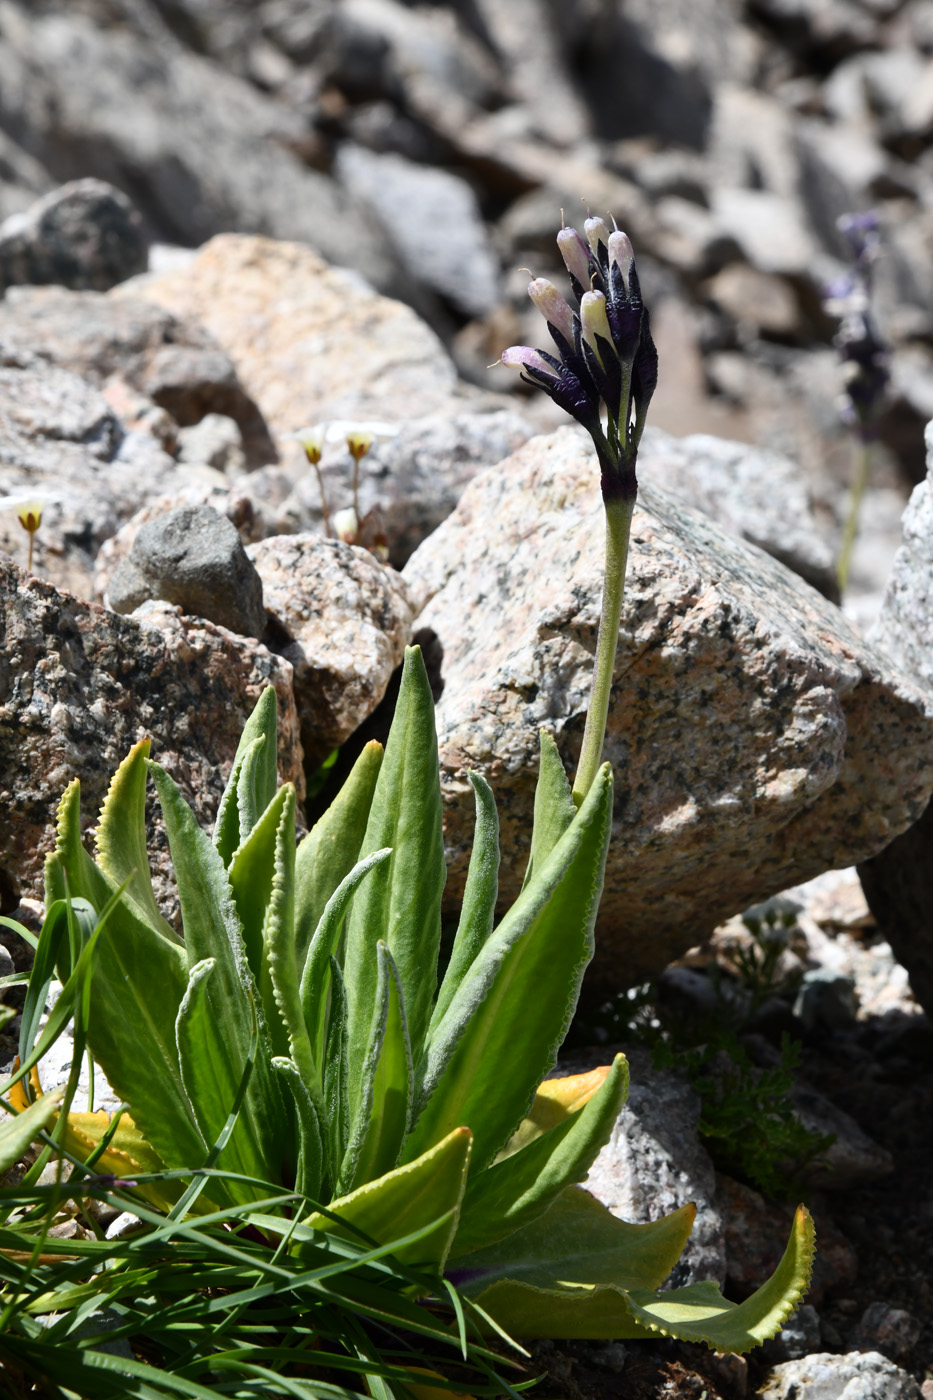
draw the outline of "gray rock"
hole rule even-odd
[[[795,1360],[819,1351],[821,1342],[821,1328],[819,1315],[815,1307],[804,1303],[782,1327],[778,1335],[764,1344],[763,1353],[772,1364]]]
[[[139,528],[127,559],[119,565],[109,586],[109,604],[117,613],[129,613],[151,598],[179,606],[185,613],[208,619],[242,636],[261,637],[266,626],[262,581],[245,551],[235,525],[208,505],[179,507]]]
[[[906,1356],[918,1342],[922,1330],[919,1322],[909,1311],[881,1302],[874,1302],[864,1311],[851,1339],[854,1344],[863,1349],[879,1352],[893,1360],[898,1360]]]
[[[32,15],[29,6],[7,0],[3,8],[0,72],[5,124],[28,131],[30,152],[48,168],[73,177],[92,175],[121,186],[125,171],[133,170],[137,202],[146,220],[176,242],[196,246],[220,231],[233,229],[304,241],[334,263],[352,266],[383,290],[398,285],[400,269],[361,206],[329,177],[308,167],[297,153],[307,146],[312,133],[303,114],[269,98],[244,79],[224,71],[179,43],[154,6],[146,3],[123,7],[123,24],[95,23],[73,12]]]
[[[51,283],[70,288],[102,291],[147,269],[148,251],[139,213],[123,192],[100,180],[86,179],[69,183],[45,196],[23,213],[11,216],[0,227],[0,291],[14,284],[42,285]]]
[[[859,865],[859,875],[870,908],[899,961],[907,968],[914,994],[929,1013],[933,1013],[933,803],[912,826],[870,860]],[[881,615],[872,635],[873,642],[929,691],[933,690],[933,423],[928,424],[926,435],[928,478],[915,488],[903,518],[903,543],[896,556]]]
[[[528,111],[533,131],[559,148],[571,147],[591,135],[592,117],[583,93],[571,70],[568,36],[562,33],[561,19],[575,38],[580,32],[575,23],[580,17],[571,13],[577,6],[556,7],[547,0],[514,0],[508,5],[499,4],[496,0],[476,0],[475,10],[502,65],[511,95]]]
[[[799,467],[783,454],[703,434],[677,438],[650,428],[645,434],[638,460],[639,480],[648,485],[661,487],[716,521],[723,528],[766,551],[833,601],[839,601],[833,551],[817,527],[809,482]]]
[[[382,700],[394,669],[401,663],[411,630],[411,609],[403,579],[392,569],[383,565],[364,549],[307,534],[272,537],[249,547],[248,556],[262,580],[266,607],[279,635],[275,647],[294,667],[294,690],[306,760],[312,768],[345,742]]]
[[[210,413],[194,425],[180,430],[178,436],[178,460],[182,463],[206,464],[219,471],[237,475],[246,468],[241,430],[235,420],[224,414]]]
[[[853,1353],[848,1354],[816,1353],[797,1360],[788,1361],[775,1367],[758,1393],[760,1400],[795,1400],[805,1396],[807,1400],[921,1400],[921,1388],[912,1377],[877,1352]]]
[[[176,779],[202,826],[211,826],[244,722],[266,684],[275,685],[279,703],[279,765],[282,778],[304,789],[302,755],[289,665],[259,644],[198,619],[185,618],[167,604],[154,604],[140,620],[123,617],[67,595],[0,559],[0,890],[7,908],[20,894],[41,895],[43,858],[54,842],[55,809],[68,782],[81,778],[83,819],[92,825],[113,773],[134,742],[149,734],[155,756]],[[157,893],[168,913],[172,912],[174,893],[164,832],[154,818],[149,829]]]
[[[652,976],[732,913],[817,873],[875,852],[922,811],[933,785],[933,701],[863,643],[834,607],[760,550],[734,539],[655,488],[644,488],[635,521],[605,755],[616,771],[615,825],[597,931],[597,958],[588,983],[592,995]],[[462,891],[474,818],[465,769],[484,771],[500,801],[502,858],[500,894],[504,907],[516,896],[527,856],[541,724],[551,729],[569,769],[577,759],[592,668],[601,587],[603,520],[592,453],[571,429],[534,440],[468,486],[455,513],[415,552],[404,571],[420,627],[434,631],[443,650],[443,692],[437,708],[449,867],[447,898],[452,908]]]
[[[499,270],[475,194],[465,180],[446,171],[419,165],[398,154],[378,154],[347,142],[338,153],[335,169],[344,185],[372,208],[373,215],[384,227],[401,263],[413,278],[446,298],[467,316],[483,316],[493,309],[500,300]]]
[[[631,1069],[629,1096],[607,1145],[601,1150],[584,1184],[590,1192],[620,1218],[638,1223],[655,1220],[693,1201],[698,1210],[691,1238],[668,1283],[673,1287],[704,1279],[725,1281],[725,1248],[721,1218],[715,1204],[715,1170],[698,1134],[701,1102],[685,1081],[672,1072],[653,1069],[649,1054],[637,1046],[626,1050]]]
[[[810,1031],[819,1027],[833,1030],[854,1024],[857,1016],[859,1002],[854,977],[831,968],[818,967],[804,972],[794,1005],[794,1014],[800,1018],[804,1028]]]
[[[835,1139],[815,1157],[800,1168],[796,1178],[805,1186],[830,1192],[847,1190],[873,1182],[891,1173],[895,1163],[890,1153],[867,1136],[852,1117],[817,1091],[798,1081],[794,1086],[790,1095],[798,1121],[811,1133],[832,1134]]]
[[[712,210],[721,232],[734,239],[746,260],[761,271],[788,276],[806,277],[818,282],[820,268],[817,245],[799,205],[770,190],[719,187],[712,192]]]
[[[11,288],[3,302],[2,339],[16,354],[34,354],[75,373],[102,389],[114,374],[162,408],[181,426],[197,424],[209,413],[231,416],[241,429],[249,462],[256,467],[277,459],[263,416],[240,383],[232,360],[207,331],[187,314],[175,315],[135,296],[80,292],[53,288]]]
[[[42,576],[81,595],[90,596],[94,557],[102,542],[139,509],[149,492],[168,491],[180,483],[176,465],[148,433],[125,433],[103,396],[76,375],[0,345],[0,548],[25,563],[26,536],[17,519],[14,503],[35,498],[42,510],[41,526],[35,538],[34,569]]]

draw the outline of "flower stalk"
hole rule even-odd
[[[529,286],[529,296],[544,317],[557,354],[524,346],[511,347],[502,353],[502,362],[519,369],[525,381],[542,389],[590,433],[597,455],[605,514],[605,566],[602,604],[590,701],[573,793],[577,807],[583,802],[599,769],[606,727],[624,591],[624,581],[637,488],[636,461],[648,407],[657,382],[658,362],[629,237],[597,217],[585,220],[584,237],[575,229],[563,227],[556,240],[569,277],[572,301],[568,302],[551,282],[537,277]]]

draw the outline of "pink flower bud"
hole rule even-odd
[[[510,367],[527,370],[536,373],[554,377],[554,370],[544,359],[540,352],[530,347],[524,346],[512,346],[503,351],[499,361]]]
[[[567,269],[583,287],[587,287],[590,281],[589,264],[589,251],[586,243],[577,230],[569,227],[563,227],[557,235],[558,247]]]
[[[619,267],[627,295],[629,284],[629,274],[634,258],[634,254],[631,242],[627,235],[618,229],[609,234],[608,250],[610,269],[614,263]]]
[[[550,281],[538,277],[529,284],[528,291],[530,297],[545,319],[559,330],[569,344],[573,344],[573,313],[569,305]]]

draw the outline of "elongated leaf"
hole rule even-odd
[[[323,1083],[319,1061],[314,1056],[302,1009],[299,982],[300,971],[295,952],[295,929],[294,876],[296,852],[295,834],[296,798],[294,788],[289,784],[283,788],[286,798],[275,834],[274,857],[274,875],[262,934],[276,1006],[271,1010],[286,1033],[291,1057],[319,1113],[323,1112]]]
[[[701,1341],[721,1352],[744,1352],[776,1335],[801,1302],[809,1285],[815,1249],[815,1233],[811,1217],[805,1207],[800,1206],[796,1213],[789,1241],[781,1261],[769,1280],[740,1305],[723,1300],[714,1283],[699,1283],[652,1297],[633,1289],[628,1300],[634,1317],[651,1330],[686,1340]]]
[[[301,966],[328,901],[357,862],[365,833],[374,791],[383,759],[383,746],[374,740],[365,745],[340,791],[325,813],[299,845],[296,858],[296,959]]]
[[[579,1185],[566,1188],[542,1217],[492,1246],[457,1258],[450,1275],[460,1289],[481,1301],[493,1285],[505,1280],[537,1289],[552,1289],[560,1286],[591,1289],[597,1285],[610,1285],[617,1289],[658,1289],[677,1262],[690,1235],[696,1212],[691,1204],[650,1224],[633,1224],[618,1219]]]
[[[94,1169],[96,1173],[112,1175],[122,1180],[134,1180],[140,1175],[164,1171],[165,1164],[136,1126],[131,1116],[124,1111],[106,1149],[95,1158]],[[61,1144],[75,1156],[86,1161],[110,1132],[112,1124],[111,1115],[103,1111],[91,1113],[69,1112]],[[183,1183],[170,1180],[139,1183],[132,1188],[136,1195],[166,1212],[177,1201],[184,1188]],[[214,1181],[213,1201],[202,1196],[196,1207],[197,1213],[203,1213],[229,1201],[223,1182]]]
[[[576,811],[571,788],[555,740],[542,728],[539,732],[540,740],[540,766],[534,806],[532,843],[522,888],[529,883],[535,870],[542,866],[570,824]]]
[[[169,775],[151,760],[150,767],[162,809],[177,883],[190,968],[210,958],[216,964],[210,976],[192,994],[199,1009],[203,990],[203,1010],[196,1019],[184,1021],[184,1033],[199,1040],[198,1056],[207,1056],[216,1069],[217,1100],[202,1100],[200,1113],[209,1115],[219,1132],[230,1112],[250,1050],[253,1007],[259,1023],[260,1048],[229,1151],[242,1165],[242,1171],[267,1179],[285,1157],[289,1122],[279,1084],[270,1067],[271,1046],[255,983],[248,965],[229,881],[218,852],[202,830]],[[188,1083],[198,1072],[196,1060],[191,1062]]]
[[[628,1092],[628,1067],[624,1056],[618,1055],[599,1089],[579,1111],[572,1113],[519,1151],[472,1178],[466,1193],[454,1253],[459,1255],[488,1246],[541,1217],[566,1187],[582,1181],[610,1136]]]
[[[338,1231],[348,1238],[359,1240],[359,1232],[380,1244],[404,1237],[437,1221],[438,1229],[414,1245],[398,1251],[398,1257],[404,1262],[442,1271],[455,1230],[466,1181],[472,1140],[469,1129],[459,1128],[418,1159],[362,1186],[350,1194],[332,1202],[327,1209],[356,1230],[344,1229],[328,1217],[315,1213],[303,1223],[319,1231]]]
[[[609,765],[604,765],[568,829],[474,961],[429,1043],[420,1100],[423,1106],[405,1149],[405,1160],[422,1152],[458,1125],[467,1124],[474,1133],[474,1171],[482,1171],[505,1144],[529,1108],[537,1086],[554,1064],[576,1004],[581,978],[593,952],[593,927],[599,900],[611,824],[612,780]]]
[[[65,899],[56,899],[49,902],[41,932],[22,1010],[18,1052],[20,1061],[25,1061],[36,1039],[48,999],[50,986],[57,968],[61,982],[67,982],[81,952],[69,947],[69,904],[73,921],[77,926],[78,939],[83,949],[97,924],[96,910],[86,899],[74,898],[69,901]]]
[[[564,1122],[567,1117],[583,1108],[600,1088],[611,1070],[611,1066],[603,1066],[576,1075],[546,1079],[538,1088],[529,1113],[495,1160],[501,1161],[517,1152],[554,1127]]]
[[[41,1131],[49,1126],[56,1117],[62,1095],[60,1090],[41,1097],[17,1114],[6,1116],[0,1121],[0,1173],[4,1173],[17,1163]]]
[[[624,1287],[631,1270],[616,1281],[601,1278],[586,1282],[587,1265],[561,1260],[552,1267],[549,1285],[545,1268],[520,1272],[516,1278],[503,1277],[483,1289],[479,1274],[460,1285],[466,1292],[478,1292],[477,1302],[503,1327],[523,1339],[556,1335],[581,1338],[645,1338],[660,1334],[700,1342],[724,1352],[745,1352],[776,1334],[800,1303],[808,1286],[814,1247],[812,1223],[804,1207],[799,1208],[787,1249],[779,1267],[763,1286],[740,1306],[723,1299],[715,1283],[705,1282],[661,1294],[642,1286]],[[627,1229],[654,1230],[666,1220],[651,1226],[631,1226]],[[468,1256],[465,1266],[480,1256]]]
[[[272,1062],[273,1068],[282,1078],[294,1102],[298,1134],[298,1153],[295,1174],[295,1189],[312,1200],[319,1200],[324,1165],[324,1144],[321,1123],[311,1096],[294,1061],[276,1056]]]
[[[327,1024],[324,1063],[325,1120],[329,1159],[328,1187],[334,1188],[336,1175],[347,1151],[350,1129],[349,1071],[347,1043],[347,1020],[346,997],[341,970],[335,959],[331,959],[330,1006]]]
[[[276,834],[288,796],[287,785],[276,793],[272,801],[229,861],[227,873],[241,927],[246,956],[257,987],[261,987],[264,979],[263,923],[271,894],[275,868],[275,852]],[[265,998],[263,1004],[268,1019],[269,1009]],[[268,970],[264,977],[268,982]]]
[[[355,1102],[349,1145],[340,1171],[338,1190],[345,1193],[382,1176],[397,1165],[409,1123],[413,1081],[413,1071],[403,992],[397,970],[385,943],[375,945],[378,964],[378,985],[368,1054],[364,1062],[359,1094],[354,1096],[352,1081],[350,1087],[351,1106]]]
[[[181,943],[181,939],[161,913],[153,893],[146,839],[145,803],[148,772],[146,764],[150,749],[150,740],[146,738],[134,745],[113,776],[101,810],[96,835],[97,860],[100,867],[118,886],[129,880],[126,892],[140,916],[154,929],[172,942]]]
[[[344,968],[349,1010],[349,1048],[352,1092],[370,1048],[370,1032],[377,993],[378,971],[374,952],[377,941],[384,940],[396,965],[403,990],[413,1052],[418,1059],[428,1024],[435,990],[440,933],[440,903],[446,876],[442,830],[438,757],[432,697],[420,649],[406,649],[400,693],[360,855],[390,847],[393,855],[371,875],[355,896],[347,922]]]
[[[468,777],[475,792],[476,814],[473,844],[460,917],[449,963],[439,991],[430,1023],[429,1034],[441,1021],[465,975],[492,932],[498,888],[499,852],[499,822],[494,797],[488,783],[479,773],[469,772]]]
[[[135,1120],[164,1161],[189,1164],[202,1158],[205,1149],[182,1085],[175,1038],[175,1018],[187,984],[185,949],[152,930],[128,900],[120,900],[98,942],[92,978],[88,1041],[95,1058],[115,1092],[132,1107]],[[55,853],[46,862],[46,905],[68,894],[88,900],[95,909],[102,909],[116,890],[112,880],[97,868],[80,843],[80,788],[76,781],[67,788],[59,808]]]
[[[277,705],[274,687],[269,686],[263,692],[242,732],[227,785],[218,810],[213,839],[225,867],[275,795],[277,776]]]
[[[336,888],[325,906],[308,950],[300,982],[300,999],[303,1017],[315,1062],[320,1063],[324,1040],[328,989],[329,969],[334,957],[353,894],[367,873],[390,856],[391,852],[387,848],[373,853],[357,863]]]

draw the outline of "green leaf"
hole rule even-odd
[[[356,865],[365,833],[374,791],[383,759],[383,747],[374,740],[365,745],[335,800],[299,845],[296,858],[296,958],[301,966],[327,904],[340,884]]]
[[[506,1287],[519,1286],[537,1291],[564,1288],[576,1299],[575,1288],[590,1292],[598,1286],[611,1286],[614,1290],[657,1289],[675,1266],[691,1233],[696,1207],[689,1205],[650,1224],[634,1224],[619,1220],[581,1186],[566,1187],[543,1216],[491,1246],[457,1258],[453,1276],[461,1290],[476,1298],[508,1331],[512,1323],[504,1321],[505,1308],[489,1308],[494,1289],[504,1290],[495,1297],[507,1297]],[[575,1335],[558,1331],[523,1332],[522,1336]]]
[[[163,1160],[188,1164],[202,1159],[205,1149],[182,1085],[175,1038],[175,1018],[188,981],[185,949],[154,931],[127,899],[121,898],[99,940],[91,981],[88,1043],[109,1084],[124,1101],[131,1104],[136,1122]],[[81,844],[79,784],[75,781],[67,788],[59,808],[55,852],[46,862],[46,906],[67,895],[88,900],[95,909],[103,909],[116,890],[112,880],[94,864]]]
[[[583,1181],[601,1148],[608,1142],[628,1092],[628,1067],[624,1055],[617,1055],[602,1085],[583,1107],[507,1158],[472,1177],[467,1190],[454,1250],[457,1255],[483,1248],[540,1218],[567,1186]]]
[[[257,986],[263,992],[263,980],[271,993],[268,970],[265,966],[263,928],[266,912],[271,895],[275,868],[276,835],[288,797],[287,785],[282,787],[229,861],[227,873],[241,927],[244,947],[249,965]],[[263,995],[263,1005],[268,1019],[270,1007],[267,998]]]
[[[575,1008],[582,976],[593,952],[593,927],[598,906],[611,825],[612,781],[609,765],[603,765],[585,800],[567,830],[474,961],[428,1045],[420,1099],[423,1106],[405,1148],[405,1159],[419,1154],[462,1123],[474,1132],[474,1172],[486,1168],[526,1114],[538,1084],[553,1066]]]
[[[484,1287],[485,1278],[481,1270],[460,1285],[464,1292],[477,1294],[477,1302],[507,1331],[525,1339],[556,1335],[577,1338],[645,1338],[661,1334],[689,1341],[702,1342],[719,1351],[744,1353],[774,1335],[799,1305],[808,1287],[814,1248],[813,1222],[802,1206],[796,1216],[787,1250],[774,1275],[751,1297],[738,1306],[723,1299],[715,1283],[704,1282],[663,1293],[631,1282],[632,1270],[623,1271],[615,1282],[600,1266],[601,1261],[595,1254],[596,1270],[588,1268],[585,1258],[554,1260],[549,1267],[509,1271],[506,1264],[496,1282]],[[485,1258],[489,1251],[457,1261],[457,1275]],[[648,1226],[625,1226],[629,1230],[654,1231],[676,1219],[675,1215]],[[550,1212],[536,1228],[541,1229],[551,1221]],[[512,1241],[504,1241],[498,1248],[503,1252]]]
[[[285,1029],[292,1059],[319,1112],[323,1112],[323,1085],[319,1062],[314,1055],[303,1015],[299,983],[300,970],[295,954],[295,870],[296,848],[295,838],[296,796],[292,785],[288,784],[282,790],[286,795],[275,835],[274,856],[274,874],[262,935],[277,1009],[270,1012]]]
[[[572,821],[576,811],[571,788],[555,740],[542,728],[539,732],[540,744],[540,760],[534,807],[532,843],[522,888],[528,885],[535,870],[542,866]]]
[[[391,853],[387,848],[373,853],[356,864],[335,889],[324,908],[317,928],[311,941],[301,976],[299,993],[303,1016],[315,1062],[320,1064],[324,1043],[328,989],[330,970],[353,894],[369,870],[387,859]]]
[[[350,1130],[349,1068],[347,1042],[347,1015],[346,996],[341,969],[335,959],[331,959],[330,986],[330,1007],[327,1022],[325,1050],[323,1060],[324,1069],[325,1127],[327,1134],[329,1160],[335,1175],[343,1161],[348,1147]],[[332,1187],[336,1183],[330,1179],[327,1184]]]
[[[150,767],[163,812],[177,884],[190,967],[211,958],[217,964],[203,986],[204,1016],[195,1026],[202,1043],[200,1054],[207,1055],[206,1043],[211,1040],[210,1060],[224,1080],[217,1078],[217,1099],[200,1106],[221,1129],[230,1111],[250,1052],[253,1007],[259,1023],[259,1054],[228,1151],[242,1163],[241,1171],[275,1180],[276,1166],[284,1158],[289,1122],[279,1084],[272,1072],[270,1039],[246,956],[229,880],[218,851],[201,829],[168,773],[150,760]],[[170,1165],[191,1165],[166,1158]],[[200,1005],[200,988],[192,994]]]
[[[440,903],[446,876],[442,830],[438,756],[432,696],[420,649],[407,648],[399,696],[360,855],[391,847],[392,857],[369,877],[354,899],[347,922],[344,970],[348,998],[351,1083],[358,1080],[370,1045],[370,1031],[377,994],[376,942],[383,939],[396,965],[404,995],[413,1052],[419,1058],[435,992],[440,932]]]
[[[294,1102],[296,1119],[298,1127],[298,1156],[295,1173],[295,1189],[314,1201],[319,1199],[324,1165],[324,1148],[321,1123],[312,1098],[295,1062],[280,1056],[272,1059],[272,1067],[282,1078]]]
[[[213,839],[225,867],[229,865],[233,854],[246,838],[275,795],[277,780],[277,705],[274,687],[269,686],[262,693],[242,732],[227,785],[218,810]]]
[[[182,941],[160,911],[153,892],[146,838],[145,803],[148,772],[146,764],[150,748],[150,740],[146,738],[134,745],[113,776],[101,810],[96,834],[97,864],[118,886],[129,880],[125,891],[142,918],[169,940],[178,943]]]
[[[441,1272],[456,1228],[457,1216],[466,1182],[472,1139],[469,1129],[459,1128],[418,1159],[361,1186],[350,1194],[331,1202],[328,1208],[340,1221],[315,1213],[303,1223],[319,1231],[335,1231],[348,1238],[359,1240],[359,1232],[380,1245],[404,1237],[437,1221],[437,1229],[414,1245],[398,1251],[398,1258],[403,1262]]]
[[[400,978],[390,952],[383,942],[376,944],[378,972],[377,999],[373,1017],[369,1050],[363,1065],[359,1088],[350,1081],[350,1099],[353,1115],[349,1144],[340,1171],[337,1190],[348,1192],[369,1181],[379,1178],[396,1166],[409,1124],[413,1081],[413,1070],[404,999]]]
[[[465,975],[492,932],[498,891],[499,849],[499,826],[495,800],[490,786],[480,774],[468,771],[468,778],[475,792],[476,814],[473,844],[459,921],[448,966],[437,997],[429,1029],[429,1035],[442,1019]]]
[[[8,1117],[0,1122],[0,1173],[6,1172],[18,1162],[41,1131],[47,1127],[57,1115],[62,1096],[62,1091],[56,1091],[39,1098],[22,1112]]]

